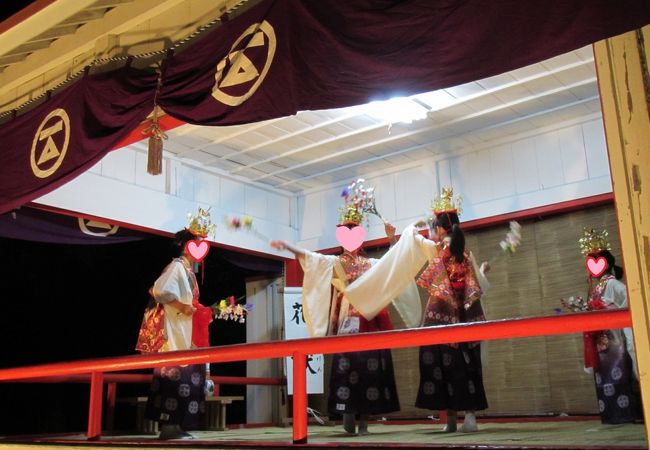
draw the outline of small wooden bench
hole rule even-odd
[[[234,401],[243,401],[245,396],[212,396],[206,398],[205,424],[205,429],[211,431],[221,431],[226,430],[226,405],[230,404]],[[120,402],[135,403],[136,407],[136,427],[139,432],[147,434],[157,434],[159,431],[158,426],[158,422],[150,420],[145,417],[145,411],[148,398],[144,397],[131,398],[120,399]]]

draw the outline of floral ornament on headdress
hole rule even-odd
[[[442,193],[439,197],[435,197],[432,203],[431,207],[436,217],[444,213],[456,213],[459,217],[462,211],[461,207],[462,201],[462,196],[456,196],[455,203],[453,197],[453,188],[447,187],[442,187]]]
[[[340,224],[348,224],[352,223],[359,225],[365,218],[364,213],[377,215],[382,221],[385,221],[376,209],[376,199],[374,193],[374,187],[366,188],[364,185],[365,179],[359,178],[343,189],[340,196],[344,198],[345,204],[339,209],[340,213]]]
[[[599,232],[592,228],[591,229],[583,228],[583,237],[579,238],[580,251],[585,256],[591,253],[597,253],[604,250],[612,250],[609,242],[607,229]]]
[[[194,235],[202,238],[206,238],[216,230],[216,225],[212,223],[209,211],[199,207],[197,216],[190,213],[188,213],[188,226],[185,228],[189,231]]]

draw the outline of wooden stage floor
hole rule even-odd
[[[378,424],[371,423],[369,436],[349,436],[344,434],[340,425],[334,426],[310,425],[308,443],[295,448],[397,448],[512,449],[516,448],[527,449],[648,449],[644,426],[640,424],[602,425],[599,420],[574,420],[558,418],[557,420],[530,421],[502,421],[480,422],[480,431],[476,433],[458,433],[447,434],[439,432],[441,425],[432,423]],[[104,436],[98,441],[86,441],[82,434],[14,438],[10,437],[0,438],[0,450],[56,450],[60,448],[80,450],[89,450],[95,448],[111,449],[204,448],[292,448],[292,429],[288,427],[253,427],[230,429],[226,431],[204,431],[192,432],[197,439],[178,441],[158,441],[154,435],[120,435]]]

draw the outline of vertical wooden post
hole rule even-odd
[[[103,383],[103,373],[99,372],[92,372],[90,382],[90,394],[89,409],[88,422],[87,439],[96,439],[101,436],[102,416],[102,405]]]
[[[650,435],[650,340],[649,336],[650,322],[650,76],[648,66],[650,55],[650,25],[642,29],[596,43],[594,49],[611,172],[614,192],[633,329],[645,418],[646,435]]]
[[[296,352],[293,355],[293,444],[307,444],[307,401],[306,378],[306,356],[304,353]]]

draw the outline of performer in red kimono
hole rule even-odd
[[[434,219],[432,227],[437,238],[438,255],[429,265],[419,278],[417,284],[426,289],[429,295],[423,318],[423,326],[443,325],[486,320],[480,302],[482,294],[472,255],[465,249],[465,238],[458,219],[459,212],[453,203],[452,189],[446,189],[433,205]],[[435,410],[447,410],[446,432],[456,431],[457,410],[465,410],[465,416],[461,431],[467,432],[478,431],[474,411],[487,409],[487,401],[483,384],[480,348],[480,342],[463,342],[420,347],[420,385],[416,401],[417,407]]]

